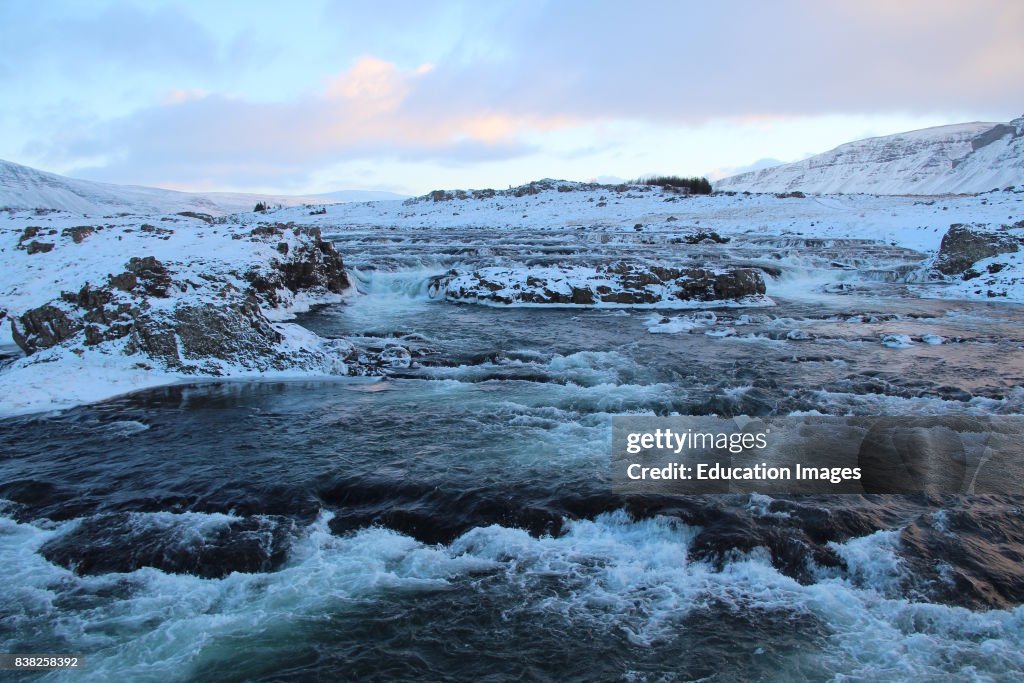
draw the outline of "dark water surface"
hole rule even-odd
[[[610,416],[622,412],[657,414],[1019,414],[1024,412],[1024,310],[1014,306],[929,301],[910,296],[905,286],[878,283],[851,294],[799,296],[780,278],[774,308],[718,310],[714,321],[691,314],[692,329],[670,335],[648,331],[680,322],[649,311],[508,309],[446,304],[426,297],[426,278],[451,266],[429,242],[388,247],[389,269],[374,270],[354,238],[340,241],[364,295],[305,316],[301,322],[324,336],[344,336],[369,349],[398,343],[412,349],[415,363],[384,378],[207,383],[162,388],[54,415],[0,421],[0,582],[0,651],[86,653],[87,671],[42,676],[80,680],[692,680],[1019,680],[1024,667],[1024,501],[1011,497],[828,496],[776,500],[760,495],[656,498],[614,496],[609,487]],[[909,349],[883,345],[887,334],[909,336]]]

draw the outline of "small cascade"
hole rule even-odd
[[[383,301],[390,299],[404,300],[413,299],[429,299],[428,288],[431,279],[447,270],[440,266],[429,267],[423,266],[417,268],[392,271],[366,270],[352,268],[349,272],[359,293],[372,296],[377,300]]]

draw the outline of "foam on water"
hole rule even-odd
[[[348,319],[369,329],[379,324],[388,324],[391,320],[415,313],[431,302],[428,292],[428,285],[431,277],[444,273],[447,269],[438,265],[428,264],[394,271],[348,269],[359,295],[350,297],[341,311]]]
[[[233,574],[221,579],[203,579],[145,568],[128,573],[81,577],[45,561],[37,549],[70,523],[50,528],[0,518],[0,572],[9,596],[2,609],[6,651],[17,651],[28,640],[51,649],[86,650],[87,671],[48,676],[54,680],[185,680],[241,657],[273,659],[286,656],[296,636],[315,639],[318,625],[406,593],[445,596],[454,601],[480,577],[488,577],[489,591],[499,594],[506,619],[558,625],[566,637],[583,638],[585,633],[615,633],[642,648],[657,648],[666,641],[685,636],[688,621],[708,613],[804,623],[815,636],[781,668],[858,679],[916,679],[962,675],[984,678],[1024,668],[1024,609],[981,612],[907,600],[892,589],[901,572],[894,532],[881,532],[835,546],[850,569],[823,573],[819,581],[805,586],[777,572],[760,552],[738,556],[719,567],[688,560],[687,552],[699,529],[666,517],[634,521],[620,511],[569,523],[563,536],[535,538],[520,530],[496,526],[473,529],[448,545],[429,546],[392,531],[372,527],[339,538],[328,531],[328,513],[300,533],[285,567],[274,573]],[[198,523],[192,516],[180,520],[189,527]]]
[[[123,437],[127,437],[149,429],[149,425],[139,421],[133,420],[120,420],[103,424],[103,429],[112,434]]]
[[[649,374],[631,358],[618,352],[582,351],[571,354],[543,354],[535,352],[522,352],[502,354],[486,362],[468,365],[430,367],[423,369],[422,374],[432,378],[456,379],[460,381],[475,382],[501,378],[516,380],[521,376],[534,380],[541,378],[553,383],[578,385],[584,387],[632,382],[640,375]]]
[[[908,571],[898,554],[900,530],[882,530],[868,536],[852,539],[844,543],[828,543],[846,563],[846,580],[856,586],[875,590],[884,595],[897,598]]]
[[[821,390],[813,392],[821,408],[815,411],[791,411],[790,415],[820,414],[843,415],[933,415],[966,414],[978,415],[995,414],[1020,414],[1024,404],[1024,389],[1018,388],[1003,398],[974,397],[967,401],[954,401],[933,397],[915,397],[909,398],[883,394],[856,394]]]
[[[431,277],[445,272],[447,268],[437,264],[427,264],[419,267],[392,271],[350,269],[350,273],[354,276],[356,286],[360,293],[372,295],[376,298],[391,299],[407,298],[414,299],[428,299],[428,284]]]
[[[671,334],[705,328],[714,325],[719,317],[711,310],[697,313],[671,317],[656,315],[647,318],[648,332],[655,333]]]

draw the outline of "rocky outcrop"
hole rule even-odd
[[[42,242],[35,240],[25,245],[26,252],[31,255],[39,253],[46,253],[52,251],[56,244],[49,242]]]
[[[68,314],[66,310],[58,305],[47,304],[31,310],[17,318],[17,323],[11,318],[12,334],[15,342],[27,353],[31,353],[39,349],[52,347],[79,334],[84,326],[77,316]]]
[[[231,287],[224,288],[219,301],[180,299],[161,306],[154,300],[167,296],[154,289],[151,278],[138,278],[135,286],[126,291],[110,286],[97,288],[87,285],[77,293],[64,293],[59,301],[30,310],[11,322],[15,341],[28,355],[62,344],[80,348],[97,346],[106,342],[122,341],[121,350],[127,354],[141,353],[168,370],[220,374],[208,361],[217,360],[252,369],[284,369],[293,361],[277,346],[283,337],[262,312],[254,296]],[[111,279],[123,284],[137,276],[128,272]]]
[[[1018,136],[1017,128],[1011,123],[1009,124],[997,124],[992,128],[975,137],[971,141],[971,145],[972,151],[976,151],[993,143],[1008,135],[1013,136]],[[954,168],[958,163],[954,162]]]
[[[128,292],[139,287],[146,294],[157,297],[167,297],[171,286],[171,276],[166,267],[154,257],[149,256],[144,258],[132,257],[126,265],[126,272],[118,276],[121,288]]]
[[[179,216],[194,218],[202,221],[208,224],[212,224],[216,222],[216,220],[212,215],[205,213],[190,211],[177,212]]]
[[[85,240],[89,236],[95,233],[96,229],[94,226],[78,226],[74,227],[66,228],[61,231],[62,235],[70,236],[75,244],[79,244]]]
[[[571,306],[690,306],[697,302],[731,302],[752,305],[772,303],[765,296],[765,284],[760,271],[752,268],[730,268],[718,269],[694,267],[681,268],[618,263],[603,267],[539,268],[506,269],[502,268],[486,268],[471,272],[453,271],[433,279],[428,288],[431,296],[457,301],[502,304],[537,304]]]
[[[936,270],[945,275],[951,276],[964,275],[970,276],[971,267],[980,260],[1004,253],[1018,252],[1020,242],[1017,238],[1004,231],[991,231],[978,226],[971,226],[954,223],[943,237],[935,265]]]
[[[254,291],[270,306],[277,306],[282,303],[280,293],[285,292],[295,292],[313,289],[322,289],[338,295],[351,286],[343,262],[332,243],[323,240],[319,228],[295,228],[289,225],[269,225],[255,228],[251,233],[252,238],[277,241],[276,250],[282,257],[271,262],[272,268],[255,268],[246,273],[246,279]],[[286,231],[308,238],[292,246],[287,241],[279,241]]]
[[[251,369],[286,369],[301,360],[283,352],[279,345],[282,335],[264,315],[253,301],[233,297],[219,305],[193,305],[181,303],[166,315],[152,311],[141,311],[133,320],[125,349],[127,353],[141,352],[170,369],[216,375],[220,373],[216,360]]]
[[[679,237],[670,238],[669,242],[675,244],[687,244],[694,245],[710,243],[725,244],[730,242],[731,238],[727,237],[723,237],[714,231],[696,229],[692,229],[693,231]],[[673,217],[669,217],[672,221],[677,220]]]
[[[126,262],[124,271],[98,283],[86,283],[78,292],[63,292],[60,297],[11,319],[14,340],[28,356],[60,345],[80,354],[90,347],[105,345],[106,350],[131,355],[138,353],[166,369],[177,372],[218,375],[230,367],[264,371],[314,365],[331,369],[344,369],[344,358],[352,353],[352,346],[340,339],[336,344],[307,334],[316,343],[309,347],[289,343],[282,331],[290,326],[276,325],[263,311],[301,292],[338,294],[349,286],[340,255],[314,231],[275,231],[268,235],[252,235],[253,239],[274,243],[286,238],[292,246],[281,258],[253,266],[242,280],[227,273],[179,273],[153,256],[132,257]]]

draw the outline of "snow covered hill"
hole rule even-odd
[[[99,216],[126,213],[147,215],[170,214],[188,211],[216,215],[221,215],[252,210],[257,202],[261,202],[289,207],[313,204],[328,204],[401,198],[394,193],[362,191],[341,191],[312,196],[270,195],[219,192],[193,193],[146,187],[103,183],[74,179],[6,161],[0,160],[0,208],[21,209],[52,209],[87,215]]]
[[[819,194],[830,193],[913,194],[930,195],[985,192],[995,188],[1024,184],[1024,116],[1007,123],[968,123],[942,126],[848,143],[822,154],[797,162],[742,174],[717,181],[714,189],[728,191],[775,192],[800,191]]]

